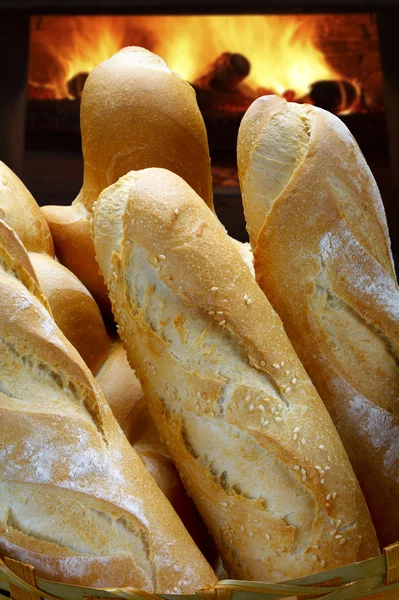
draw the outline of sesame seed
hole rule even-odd
[[[316,561],[314,562],[318,561],[318,557],[317,556],[313,554],[312,557],[313,561]]]
[[[215,314],[222,315],[223,315],[223,311],[217,311],[217,313]]]
[[[335,499],[336,499],[337,495],[337,494],[335,491],[332,495],[332,498]]]
[[[285,363],[284,361],[281,361],[280,366],[283,367]]]
[[[267,419],[264,423],[264,426],[266,426],[270,423],[269,422]]]
[[[298,437],[297,433],[294,434],[292,439],[295,441],[296,441]]]
[[[252,299],[248,298],[247,302],[246,300],[247,305],[253,304],[251,303],[253,302]]]
[[[218,291],[218,287],[215,286],[211,288],[212,293],[213,292]]]
[[[266,540],[270,541],[269,540],[271,539],[271,537],[267,532],[265,535]]]
[[[279,412],[283,407],[283,404],[281,403],[278,404],[278,408]]]
[[[343,538],[343,536],[339,534],[338,534],[334,536],[335,538],[335,539],[339,540]]]
[[[295,465],[293,468],[293,470],[297,470],[296,471],[300,470],[300,466],[299,465]]]
[[[292,384],[295,384],[297,381],[296,377],[293,377],[291,381]]]
[[[226,320],[222,320],[221,322],[220,320],[220,325],[224,325],[226,322]]]
[[[306,482],[307,480],[307,478],[305,474],[302,478],[302,482]]]
[[[321,471],[322,470],[320,466],[319,465],[315,465],[315,469],[319,471]]]
[[[273,415],[276,411],[276,408],[274,407],[273,408],[272,406],[271,411]]]
[[[258,409],[262,412],[266,411],[265,410],[264,406],[260,404],[258,407]]]
[[[249,410],[251,413],[254,409],[254,406],[255,405],[251,404],[249,406]]]
[[[319,545],[317,544],[316,544],[312,546],[312,548],[318,550],[319,549]]]
[[[211,417],[214,417],[215,415],[214,411],[211,410],[209,413]]]
[[[290,375],[290,371],[288,370],[286,370],[285,373],[286,376],[289,376]]]
[[[326,501],[325,506],[328,508],[330,508],[331,504],[327,502]]]
[[[294,432],[294,433],[298,433],[300,431],[300,427],[295,427]]]
[[[337,522],[337,525],[338,527],[342,525],[342,521],[340,518]]]
[[[210,315],[214,315],[215,313],[216,312],[212,310],[207,313]]]
[[[321,478],[325,473],[324,470],[320,470],[319,474]]]
[[[332,529],[334,530],[330,531],[330,536],[333,537],[336,535],[337,530],[336,529]]]
[[[327,493],[326,499],[328,502],[331,498],[331,493],[329,493],[328,495]]]
[[[328,456],[327,458],[328,462],[332,463],[330,462],[332,462],[331,456]]]
[[[261,424],[264,424],[265,420],[266,419],[262,416],[260,420]]]
[[[162,254],[161,254],[158,256],[160,260],[166,260],[166,256]]]
[[[321,567],[324,568],[326,567],[326,561],[324,560],[322,561],[321,562]]]
[[[324,485],[325,481],[324,478],[322,479],[320,479],[320,484]]]
[[[342,538],[339,543],[341,545],[345,544],[346,540],[345,538]]]
[[[283,419],[281,417],[277,416],[275,418],[276,423],[277,422],[281,422]]]
[[[274,365],[273,363],[273,367],[276,369],[279,369],[280,367],[280,365],[276,363]]]
[[[331,469],[332,468],[328,465],[327,465],[323,468],[327,471]]]
[[[243,525],[240,526],[241,531],[245,531],[245,529]]]
[[[261,360],[260,364],[263,368],[264,367],[266,363],[265,362],[264,360]]]
[[[306,471],[302,466],[301,471],[301,473],[304,475],[306,475]]]
[[[221,504],[223,507],[227,507],[228,505],[228,503],[226,502],[221,502]]]
[[[305,445],[306,441],[305,438],[302,438],[301,443],[303,445]]]
[[[246,402],[249,402],[251,398],[251,396],[252,395],[248,394],[245,399]]]
[[[285,390],[286,393],[289,393],[291,391],[291,387],[287,387]]]
[[[123,241],[125,242],[124,243],[128,245],[132,243],[132,241],[128,239],[127,239]]]
[[[174,212],[177,216],[179,214],[179,210],[177,207],[174,211]]]
[[[244,296],[244,300],[245,302],[248,298],[248,296],[246,293]]]
[[[324,450],[325,448],[325,446],[324,445],[320,445],[319,448],[319,449]]]
[[[253,534],[254,535],[252,531],[249,531],[249,537],[252,538],[253,538]]]
[[[211,404],[211,400],[209,399],[207,399],[206,402],[207,405],[210,405]]]

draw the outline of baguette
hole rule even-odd
[[[125,350],[121,341],[115,341],[112,346],[107,359],[97,374],[96,378],[108,402],[113,413],[129,441],[160,488],[179,516],[195,542],[212,566],[216,563],[216,551],[213,541],[208,532],[192,501],[187,494],[183,486],[165,443],[161,441],[158,432],[150,415],[140,383],[128,362]]]
[[[39,207],[33,197],[18,177],[4,163],[0,161],[0,219],[7,223],[16,233],[22,242],[25,248],[29,251],[48,254],[50,256],[54,257],[54,246],[49,227]]]
[[[98,307],[89,292],[77,278],[67,269],[49,257],[35,253],[29,253],[29,257],[40,285],[51,307],[54,320],[65,336],[76,349],[94,375],[114,415],[130,443],[161,490],[170,502],[197,545],[209,561],[215,562],[215,547],[194,506],[185,491],[165,444],[160,441],[158,433],[149,414],[140,384],[134,372],[129,366],[123,346],[120,341],[116,341],[111,345],[111,340],[107,333]]]
[[[84,86],[81,105],[81,126],[84,163],[84,177],[83,186],[77,198],[70,207],[48,206],[43,208],[53,236],[57,255],[61,263],[75,273],[93,295],[102,310],[108,311],[109,304],[105,286],[98,270],[91,238],[91,216],[93,204],[102,190],[132,169],[138,169],[155,166],[168,168],[177,173],[191,185],[209,206],[213,207],[210,161],[205,125],[197,104],[194,90],[190,85],[170,70],[163,60],[147,50],[137,47],[127,47],[93,69]]]
[[[16,559],[34,566],[39,577],[85,586],[134,586],[150,592],[189,593],[215,582],[215,576],[169,504],[122,433],[88,368],[57,327],[45,306],[27,258],[19,261],[22,245],[2,221],[0,227],[0,373],[0,440],[0,555]]]
[[[29,257],[38,279],[41,288],[51,307],[53,317],[57,325],[68,340],[75,348],[91,371],[95,375],[108,356],[111,344],[111,340],[107,332],[99,309],[90,293],[74,274],[56,261],[45,255],[31,252]]]
[[[378,553],[378,545],[364,499],[334,426],[284,332],[283,327],[224,228],[198,195],[178,176],[161,168],[130,173],[102,192],[95,206],[93,223],[96,252],[109,292],[121,336],[126,346],[128,357],[141,383],[156,427],[166,442],[183,481],[214,538],[230,576],[240,579],[279,581],[365,559]]]
[[[311,106],[288,103],[278,97],[264,97],[255,101],[245,115],[240,128],[238,143],[238,166],[248,231],[255,256],[256,276],[259,284],[278,313],[291,340],[337,427],[366,498],[381,544],[385,546],[399,540],[399,296],[394,270],[384,209],[376,183],[354,139],[340,119],[325,111]]]

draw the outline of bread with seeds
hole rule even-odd
[[[248,231],[255,256],[256,276],[259,284],[278,313],[293,344],[335,423],[365,495],[381,545],[386,546],[399,538],[399,295],[391,253],[385,213],[377,185],[355,140],[339,118],[319,108],[287,102],[280,98],[267,96],[256,100],[245,115],[240,128],[238,144],[238,166]]]
[[[215,583],[216,578],[168,502],[124,436],[90,371],[57,327],[47,309],[28,258],[18,238],[7,225],[0,221],[0,371],[0,556],[13,558],[34,566],[38,577],[92,587],[131,586],[152,592],[189,593]]]
[[[324,406],[291,345],[280,320],[261,291],[235,245],[216,218],[199,197],[180,177],[164,169],[133,171],[102,192],[94,208],[93,228],[96,253],[108,288],[118,326],[131,363],[140,379],[153,419],[168,447],[184,482],[214,538],[231,578],[278,582],[378,555],[378,546],[366,504],[339,437]]]

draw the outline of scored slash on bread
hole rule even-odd
[[[169,504],[123,434],[90,371],[53,321],[36,281],[35,275],[19,240],[6,224],[0,223],[0,371],[0,555],[16,559],[34,566],[39,577],[75,584],[94,587],[131,586],[150,591],[169,593],[191,593],[198,589],[215,583],[215,576]]]
[[[247,226],[254,254],[257,281],[280,316],[291,340],[337,427],[365,495],[381,545],[388,546],[399,538],[399,296],[384,209],[376,183],[354,138],[339,118],[317,107],[288,103],[282,98],[268,96],[255,100],[242,120],[238,141],[238,167]]]
[[[334,426],[283,330],[281,321],[254,280],[252,274],[216,217],[181,178],[163,169],[150,169],[129,173],[103,192],[94,207],[93,231],[97,257],[109,290],[116,320],[131,363],[139,377],[154,421],[169,449],[184,482],[216,542],[230,576],[240,579],[279,581],[364,559],[378,553],[378,546],[364,499]]]

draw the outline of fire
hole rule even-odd
[[[67,82],[77,74],[90,72],[92,68],[127,45],[141,45],[163,57],[172,69],[191,82],[204,73],[205,68],[223,52],[236,52],[245,55],[251,63],[251,73],[244,82],[255,89],[262,88],[281,94],[288,90],[294,90],[297,96],[305,95],[310,84],[318,80],[338,79],[338,75],[327,63],[322,53],[317,47],[317,23],[314,18],[303,16],[145,16],[33,17],[31,24],[31,47],[29,80],[33,85],[52,86],[56,98],[69,97]]]

